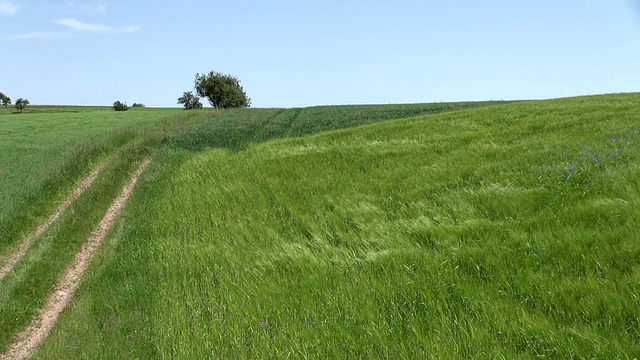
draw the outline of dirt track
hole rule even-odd
[[[79,196],[83,194],[88,187],[94,182],[98,175],[108,163],[108,160],[103,163],[84,179],[78,187],[74,191],[56,210],[46,221],[39,225],[35,231],[24,239],[18,246],[15,252],[9,256],[5,264],[0,271],[0,281],[10,272],[20,259],[22,259],[33,242],[37,238],[75,201]]]
[[[81,277],[88,267],[96,250],[100,247],[104,239],[119,217],[136,184],[139,177],[147,167],[151,160],[147,159],[140,166],[131,178],[130,182],[112,204],[96,229],[85,243],[73,262],[59,280],[54,290],[49,296],[39,314],[25,330],[19,334],[13,344],[5,354],[1,355],[0,359],[28,359],[33,353],[44,341],[55,324],[60,313],[68,305],[76,290]]]

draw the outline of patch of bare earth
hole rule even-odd
[[[33,353],[44,341],[55,324],[60,313],[68,305],[76,290],[80,279],[91,261],[95,252],[100,246],[104,239],[119,217],[139,178],[151,160],[147,159],[140,166],[132,177],[130,182],[110,207],[102,220],[77,255],[74,261],[67,269],[58,282],[54,290],[49,296],[39,314],[25,330],[19,334],[16,340],[5,354],[1,355],[0,359],[28,359]]]
[[[27,251],[35,239],[39,237],[60,216],[78,197],[84,193],[87,188],[94,182],[98,175],[104,168],[109,161],[105,161],[82,181],[81,183],[67,199],[59,206],[53,214],[51,214],[47,220],[39,225],[35,231],[28,236],[20,243],[15,251],[10,255],[5,264],[0,271],[0,280],[2,280],[25,255]]]

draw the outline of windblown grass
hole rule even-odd
[[[63,272],[103,217],[108,207],[127,181],[136,164],[146,152],[142,145],[136,144],[137,149],[130,146],[117,154],[114,159],[102,172],[92,186],[71,205],[69,209],[38,239],[33,243],[27,254],[2,281],[0,287],[0,348],[0,353],[7,349],[17,333],[27,326],[43,305],[45,300]]]
[[[106,166],[95,181],[58,219],[53,225],[34,241],[26,254],[0,283],[0,353],[7,349],[17,334],[30,323],[32,319],[38,312],[60,276],[89,237],[124,184],[129,182],[130,174],[141,160],[148,157],[159,145],[166,132],[172,132],[178,127],[188,124],[199,116],[207,113],[186,113],[170,121],[161,121],[156,116],[155,125],[151,128],[146,124],[140,124],[138,128],[116,128],[106,139],[92,138],[85,140],[65,151],[63,157],[50,164],[52,172],[41,180],[40,188],[45,200],[27,198],[30,210],[37,204],[44,204],[51,201],[51,197],[46,191],[59,192],[94,162],[108,154],[112,154]],[[3,231],[24,224],[17,222],[26,216],[18,214],[12,218],[12,222],[3,222]],[[141,131],[143,125],[147,125],[145,131]]]
[[[308,137],[219,149],[191,148],[199,153],[184,151],[183,135],[164,141],[169,146],[145,176],[126,213],[121,230],[110,240],[79,293],[76,307],[63,314],[62,321],[38,356],[45,358],[68,357],[159,358],[381,358],[632,358],[640,356],[640,161],[639,149],[640,95],[628,94],[512,104],[382,123]],[[276,109],[263,117],[288,123]]]
[[[96,111],[92,107],[88,113],[27,113],[0,117],[0,190],[0,256],[25,233],[32,229],[38,220],[46,217],[61,199],[67,195],[83,175],[89,173],[98,162],[116,149],[133,139],[140,136],[143,131],[178,113],[176,110],[157,109],[147,109],[130,113],[117,113],[113,111]],[[59,107],[60,111],[76,107]]]
[[[207,148],[226,148],[236,152],[246,149],[250,143],[257,143],[280,138],[305,136],[325,131],[347,128],[383,121],[427,114],[434,114],[474,108],[492,106],[507,103],[496,101],[487,101],[483,102],[436,103],[418,104],[362,105],[327,106],[287,109],[240,109],[214,112],[208,121],[195,124],[169,137],[164,141],[168,144],[194,151],[201,151]]]

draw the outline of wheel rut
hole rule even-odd
[[[8,258],[0,270],[0,282],[26,254],[32,243],[50,227],[67,208],[91,186],[97,177],[109,162],[109,160],[105,161],[88,175],[73,192],[49,217],[49,218],[38,226],[35,231],[22,240],[13,253]]]
[[[53,291],[49,296],[38,315],[25,330],[21,332],[5,354],[0,355],[0,359],[28,359],[47,337],[57,320],[59,315],[70,302],[78,286],[80,279],[88,267],[95,253],[120,216],[139,178],[151,161],[151,159],[146,159],[139,167],[121,193],[114,201],[97,227],[92,233],[71,264],[62,275]]]

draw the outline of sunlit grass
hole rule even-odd
[[[4,351],[13,340],[16,334],[28,325],[43,305],[45,300],[66,268],[95,229],[113,200],[127,181],[134,168],[146,151],[139,143],[118,153],[113,160],[101,173],[93,185],[69,207],[53,226],[34,242],[25,257],[21,259],[0,284],[0,352]]]
[[[106,156],[147,129],[179,114],[176,109],[146,109],[123,113],[108,110],[82,107],[34,107],[34,109],[47,109],[44,113],[37,112],[0,116],[0,209],[0,255],[5,253],[10,246],[18,241],[20,236],[34,227],[38,220],[46,217],[61,199],[65,198],[82,176],[87,174]]]
[[[63,354],[89,357],[192,358],[388,358],[634,358],[640,356],[640,223],[639,95],[630,94],[522,103],[389,122],[302,138],[218,149],[184,147],[184,137],[170,138],[164,153],[149,170],[132,199],[120,232],[111,239],[79,294],[78,306],[66,314],[39,356],[55,358]],[[265,116],[288,124],[282,113],[276,110]]]

